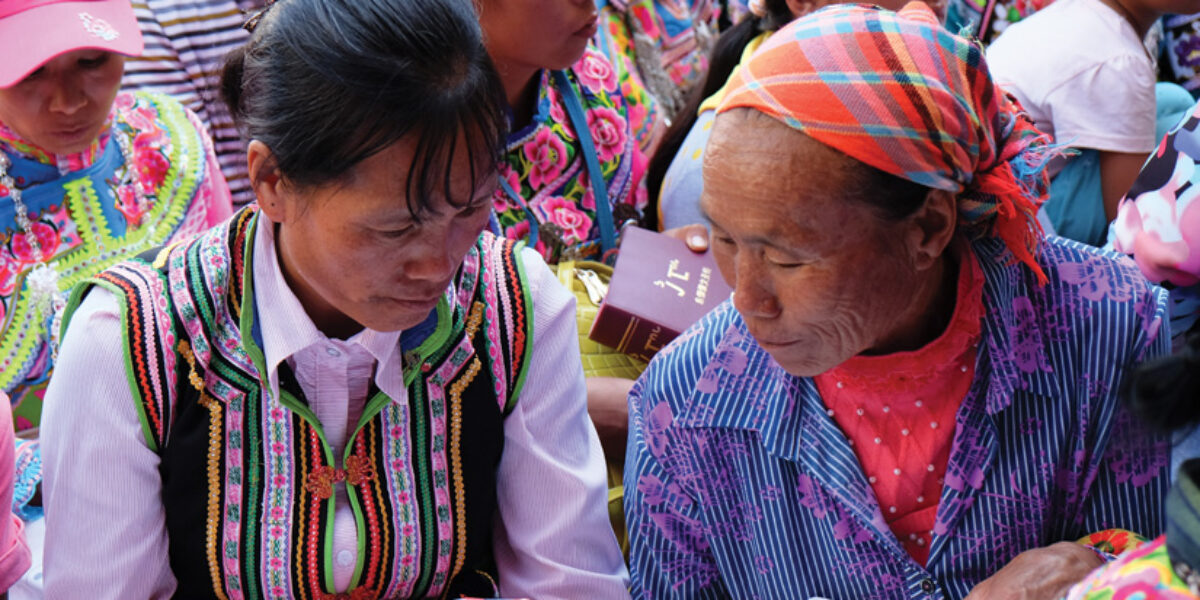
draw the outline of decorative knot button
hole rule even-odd
[[[327,499],[332,497],[335,484],[343,481],[350,485],[357,486],[372,480],[376,475],[372,464],[357,456],[351,456],[346,461],[346,469],[335,468],[325,465],[315,468],[307,477],[304,488],[310,494],[320,499]]]

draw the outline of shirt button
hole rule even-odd
[[[331,346],[326,348],[327,354],[332,357],[338,357],[342,354],[335,348]]]
[[[921,590],[927,594],[932,594],[935,589],[935,584],[931,579],[927,578],[921,581]]]
[[[342,550],[337,553],[336,558],[338,565],[342,567],[351,567],[355,559],[349,550]]]

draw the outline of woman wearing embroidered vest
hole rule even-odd
[[[130,256],[163,243],[199,233],[229,215],[229,192],[215,160],[209,138],[195,116],[176,102],[161,96],[118,93],[125,57],[142,53],[142,39],[128,0],[87,0],[75,1],[15,0],[0,4],[0,174],[0,388],[13,397],[15,425],[19,431],[39,425],[42,399],[53,364],[51,332],[71,286]]]
[[[191,243],[144,255],[107,271],[73,294],[43,430],[46,469],[46,587],[51,598],[413,598],[505,595],[543,598],[626,597],[626,573],[605,513],[603,464],[599,444],[586,414],[571,299],[534,252],[485,232],[505,137],[504,90],[489,62],[471,0],[281,0],[250,20],[254,35],[230,60],[223,81],[228,102],[250,141],[247,164],[258,203]]]
[[[714,255],[735,294],[657,355],[630,395],[630,442],[624,485],[635,598],[782,598],[887,599],[1056,597],[1103,559],[1075,539],[1115,526],[1153,537],[1160,533],[1169,455],[1167,439],[1142,430],[1115,399],[1129,366],[1169,348],[1165,291],[1147,283],[1132,262],[1081,244],[1040,235],[1035,213],[1048,185],[1042,167],[1054,148],[992,81],[979,46],[942,28],[930,8],[916,1],[897,13],[866,5],[834,5],[794,21],[771,36],[736,74],[718,110],[705,160],[701,207],[712,225]]]

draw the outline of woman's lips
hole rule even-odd
[[[598,32],[598,14],[593,13],[593,14],[590,18],[584,25],[574,32],[574,35],[589,38],[593,37]]]
[[[395,303],[408,308],[421,308],[419,309],[435,306],[442,297],[439,293],[438,295],[427,298],[392,298],[391,300]]]
[[[80,137],[86,134],[90,130],[90,126],[85,125],[74,127],[70,127],[57,130],[51,132],[52,135],[61,139],[72,139]]]
[[[792,346],[797,343],[794,341],[783,341],[779,342],[762,340],[756,338],[756,340],[761,347],[769,352],[773,350],[779,350]]]

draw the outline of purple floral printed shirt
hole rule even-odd
[[[631,394],[629,457],[624,479],[634,598],[826,598],[833,600],[960,598],[1020,552],[1116,526],[1156,537],[1163,527],[1162,502],[1168,487],[1168,440],[1142,430],[1116,400],[1123,373],[1133,363],[1167,352],[1166,292],[1149,284],[1130,260],[1057,238],[1044,242],[1039,259],[1051,282],[1044,287],[998,241],[987,239],[972,244],[985,274],[985,317],[973,384],[960,408],[927,565],[915,563],[890,531],[848,440],[828,414],[812,380],[788,375],[758,346],[728,301],[657,355]]]

